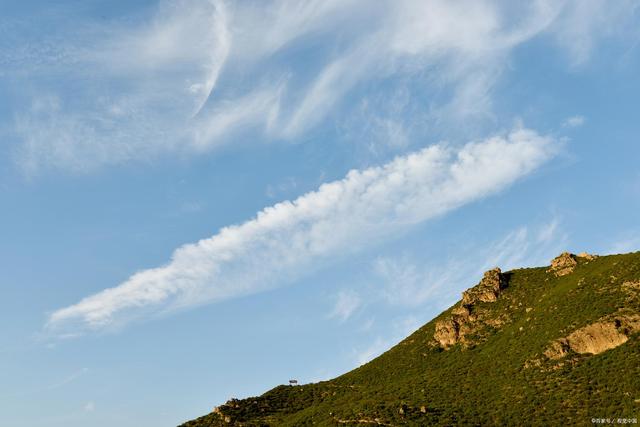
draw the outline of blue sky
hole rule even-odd
[[[640,4],[632,1],[541,1],[519,3],[491,1],[307,1],[29,1],[0,1],[0,260],[0,366],[1,426],[171,426],[205,413],[229,398],[255,395],[292,378],[305,382],[330,378],[372,359],[455,301],[487,268],[542,265],[563,250],[612,253],[640,250],[639,81]]]

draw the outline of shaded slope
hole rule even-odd
[[[591,424],[591,418],[637,418],[640,413],[640,336],[634,319],[640,315],[640,253],[599,257],[564,255],[554,260],[554,267],[519,269],[506,273],[494,270],[487,273],[479,285],[465,293],[466,297],[378,358],[334,380],[294,387],[279,386],[258,397],[227,402],[208,415],[186,423],[183,427],[198,427],[227,425],[258,426],[354,425],[476,425],[481,424],[524,425]],[[590,346],[564,347],[561,354],[551,353],[549,349],[586,331],[600,330],[590,326],[604,321],[615,325],[615,333],[625,337],[597,354],[582,352]],[[459,323],[452,343],[443,346],[435,329],[453,320]],[[584,333],[581,339],[592,339]],[[485,292],[495,292],[494,298]]]

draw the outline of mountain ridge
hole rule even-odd
[[[184,423],[181,427],[238,426],[375,425],[546,425],[553,424],[584,425],[605,420],[623,423],[636,422],[640,411],[640,253],[600,256],[564,252],[552,260],[550,266],[502,271],[498,268],[487,271],[477,285],[465,291],[459,301],[377,358],[332,380],[297,386],[279,386],[258,397],[230,400],[205,416]]]

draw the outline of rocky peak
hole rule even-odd
[[[506,287],[506,278],[502,273],[500,268],[494,268],[484,273],[483,277],[479,284],[463,292],[462,297],[462,305],[472,305],[477,302],[495,302],[503,288]]]

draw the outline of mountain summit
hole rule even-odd
[[[640,407],[640,252],[622,255],[600,256],[564,253],[554,259],[548,267],[526,268],[503,272],[498,268],[487,271],[477,285],[463,292],[462,299],[394,347],[370,362],[333,380],[297,386],[279,386],[260,396],[241,400],[233,399],[214,409],[212,413],[186,423],[181,427],[238,426],[351,426],[374,425],[394,426],[453,425],[552,425],[637,424]]]

